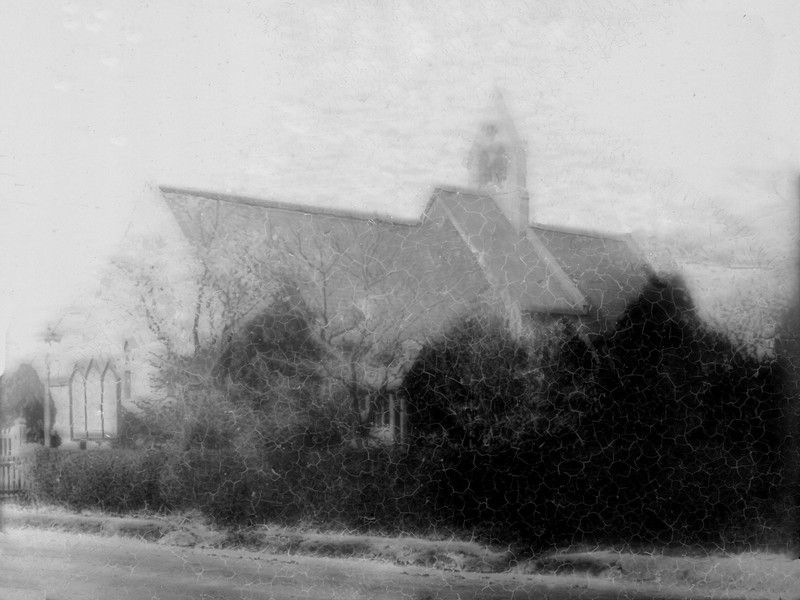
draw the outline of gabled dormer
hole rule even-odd
[[[519,233],[525,233],[530,221],[529,198],[526,187],[527,165],[525,145],[518,134],[501,94],[495,93],[489,116],[480,125],[471,149],[468,160],[469,178],[470,187],[491,196],[497,204],[514,229]]]

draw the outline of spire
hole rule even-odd
[[[492,105],[488,117],[481,122],[468,158],[469,180],[470,186],[484,193],[491,195],[510,223],[519,233],[525,232],[529,224],[529,199],[526,188],[526,177],[527,163],[524,143],[519,137],[500,90],[495,90],[492,97]]]

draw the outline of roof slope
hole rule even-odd
[[[392,264],[395,276],[404,275],[410,282],[440,289],[437,297],[454,305],[471,303],[467,296],[491,292],[519,305],[522,312],[585,315],[587,303],[576,286],[564,277],[557,277],[557,264],[545,258],[529,240],[515,232],[493,200],[488,196],[455,189],[436,189],[421,221],[392,221],[382,216],[330,210],[184,188],[162,187],[161,191],[185,235],[196,246],[222,250],[220,244],[230,247],[238,242],[240,248],[247,246],[252,251],[256,234],[269,242],[270,238],[294,236],[299,245],[303,238],[314,241],[330,232],[339,232],[338,237],[364,246],[363,251],[385,266]],[[337,304],[353,302],[352,291],[358,287],[342,280]],[[215,239],[208,239],[209,223],[215,231]],[[479,284],[474,271],[478,271],[487,281]]]
[[[558,261],[565,274],[572,280],[589,300],[601,330],[612,328],[624,311],[628,303],[636,298],[646,283],[650,272],[650,266],[642,253],[638,251],[629,236],[617,236],[592,232],[569,231],[537,224],[530,228],[532,233]]]
[[[404,290],[407,312],[431,312],[441,320],[490,295],[524,312],[586,316],[592,329],[604,330],[612,326],[648,280],[649,264],[628,237],[565,230],[537,224],[521,235],[515,231],[491,197],[468,189],[436,188],[420,220],[398,221],[377,215],[323,209],[193,189],[162,187],[161,191],[187,238],[210,257],[238,252],[261,253],[261,264],[267,264],[279,240],[294,240],[291,252],[281,254],[312,262],[318,260],[318,270],[327,269],[326,260],[337,269],[336,276],[326,283],[326,307],[335,313],[350,310],[367,298],[387,295],[386,289]],[[382,292],[371,288],[370,280],[383,283]]]
[[[505,292],[518,303],[523,312],[582,315],[586,313],[587,303],[574,284],[564,277],[558,277],[558,266],[552,259],[543,255],[531,241],[516,232],[491,197],[464,190],[439,188],[435,190],[433,200],[426,211],[429,216],[435,216],[439,210],[450,219],[470,249],[475,255],[488,280],[501,291]]]
[[[252,279],[262,306],[269,302],[276,287],[266,282],[282,270],[303,292],[304,300],[323,323],[345,331],[352,320],[374,313],[378,315],[376,326],[387,336],[420,339],[433,335],[455,315],[467,311],[487,293],[489,286],[475,259],[450,222],[396,222],[376,216],[330,211],[314,211],[309,208],[233,196],[180,188],[160,188],[165,200],[187,238],[207,265],[224,276],[245,264],[249,271],[261,273],[258,280]]]
[[[396,275],[396,264],[408,245],[407,240],[415,228],[409,225],[367,216],[323,211],[314,212],[309,208],[189,189],[162,188],[165,199],[186,237],[199,252],[204,261],[221,274],[245,263],[249,275],[262,280],[275,277],[281,271],[309,291],[310,302],[324,295],[320,302],[326,306],[313,308],[333,314],[349,309],[354,303],[375,290],[368,289]],[[263,302],[269,302],[269,289],[262,287]]]
[[[409,220],[398,219],[391,216],[378,213],[370,213],[363,211],[351,211],[332,208],[291,203],[263,198],[218,192],[193,188],[162,185],[158,188],[166,198],[178,196],[201,198],[239,206],[251,206],[255,208],[264,208],[289,214],[301,214],[336,217],[345,219],[372,223],[381,222],[393,225],[414,225],[419,223],[419,219]]]

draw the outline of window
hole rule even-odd
[[[84,375],[77,367],[71,376],[69,389],[70,395],[70,411],[71,437],[74,439],[79,439],[87,437],[86,426],[86,404],[85,381]]]
[[[103,436],[105,439],[116,438],[118,434],[118,410],[120,398],[121,386],[121,381],[110,363],[106,367],[102,379],[102,402],[101,406],[102,410]]]
[[[80,436],[89,439],[103,439],[102,390],[101,373],[96,363],[92,361],[87,371],[85,378],[85,397],[86,423],[85,436]]]
[[[469,162],[472,184],[482,189],[497,190],[503,187],[509,177],[510,152],[507,146],[507,140],[504,140],[496,126],[492,124],[487,124],[483,128],[471,151]]]
[[[479,158],[480,162],[480,182],[481,186],[498,186],[506,181],[508,174],[508,154],[504,146],[500,144],[494,143],[487,146],[482,150]]]
[[[109,362],[101,371],[101,364],[93,360],[86,369],[76,366],[69,381],[71,437],[75,440],[95,439],[99,440],[116,438],[118,433],[118,411],[122,382]]]

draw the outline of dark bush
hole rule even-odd
[[[264,470],[262,465],[243,455],[232,448],[192,448],[171,457],[160,476],[159,483],[162,495],[172,507],[187,509],[199,509],[218,524],[252,524],[267,516],[264,494],[271,482],[270,472]]]
[[[334,479],[342,467],[330,457],[343,443],[346,425],[333,402],[308,398],[296,394],[291,383],[277,378],[272,386],[257,391],[265,398],[261,403],[252,403],[254,390],[244,388],[236,383],[193,391],[185,397],[187,407],[182,429],[168,448],[169,458],[160,480],[163,495],[173,506],[199,509],[215,521],[224,524],[251,524],[256,522],[313,519],[324,521],[328,515],[337,515],[337,490],[342,482]],[[274,384],[283,381],[285,385]]]
[[[718,542],[731,525],[768,513],[780,485],[783,447],[780,433],[783,400],[772,361],[765,362],[744,353],[702,322],[682,281],[675,277],[653,277],[636,300],[629,305],[613,334],[606,339],[607,356],[599,374],[604,394],[589,439],[595,451],[594,467],[606,472],[598,481],[596,511],[603,516],[607,531],[633,539],[657,539],[677,542]]]
[[[183,420],[174,402],[145,398],[138,401],[135,409],[128,409],[123,407],[120,413],[120,445],[127,448],[158,448],[167,445],[182,429]]]
[[[39,448],[29,458],[29,468],[25,471],[28,478],[30,496],[36,501],[56,504],[78,510],[85,509],[97,509],[114,512],[122,512],[147,509],[159,510],[165,506],[159,487],[159,476],[165,461],[165,454],[155,451],[146,452],[123,449],[107,449],[96,451],[70,451]]]
[[[222,353],[214,369],[217,378],[233,382],[252,392],[255,400],[263,397],[262,393],[274,387],[277,380],[290,380],[304,387],[319,378],[320,364],[324,358],[325,352],[321,343],[315,336],[309,309],[298,295],[286,289],[283,294],[279,294],[269,307],[254,317],[232,336]]]
[[[573,509],[559,510],[562,499],[574,500],[568,489],[580,487],[574,480],[585,457],[580,444],[580,429],[593,408],[593,377],[591,356],[585,344],[575,336],[575,330],[566,322],[545,323],[522,337],[514,337],[499,319],[473,314],[455,324],[446,334],[423,349],[405,380],[404,391],[408,395],[411,438],[410,458],[418,463],[414,471],[428,511],[436,518],[458,527],[478,528],[497,539],[521,539],[538,543],[550,543],[573,536],[579,520],[572,519]]]
[[[295,426],[271,429],[268,436],[254,438],[252,444],[241,443],[207,447],[195,444],[171,456],[161,474],[160,483],[162,494],[169,505],[179,508],[198,508],[216,523],[244,525],[267,522],[293,523],[302,522],[331,526],[401,530],[410,523],[425,520],[414,503],[419,499],[407,489],[413,489],[416,478],[405,466],[403,453],[399,448],[383,447],[355,448],[347,444],[332,445],[318,442],[319,428],[311,430]]]
[[[744,544],[770,537],[779,518],[784,439],[781,420],[784,400],[773,363],[747,355],[702,322],[679,279],[654,277],[622,316],[615,331],[590,350],[565,323],[542,327],[531,336],[515,339],[497,320],[472,316],[423,349],[405,380],[412,440],[410,455],[417,463],[414,473],[431,515],[458,526],[480,528],[501,539],[517,538],[536,545],[584,542],[656,542],[682,544]]]
[[[536,546],[592,542],[634,542],[746,544],[763,540],[784,509],[774,499],[782,478],[781,461],[785,446],[781,422],[785,391],[779,388],[775,365],[746,355],[701,321],[679,280],[654,278],[628,307],[613,333],[590,349],[567,321],[541,323],[520,337],[512,335],[499,319],[476,314],[455,323],[443,336],[424,347],[404,380],[410,429],[408,448],[388,446],[351,435],[346,389],[311,375],[315,349],[294,338],[295,316],[265,316],[249,329],[254,355],[230,353],[224,377],[195,378],[170,409],[169,426],[157,434],[159,449],[146,452],[119,449],[97,452],[38,452],[35,457],[33,494],[39,499],[78,508],[95,507],[113,511],[164,507],[200,509],[217,523],[243,525],[263,522],[304,523],[386,531],[424,531],[433,523],[442,528],[467,528],[496,541],[523,542]],[[299,343],[290,365],[274,362],[278,344]],[[143,433],[156,427],[145,412],[139,417]]]
[[[0,425],[6,426],[18,418],[22,418],[26,424],[26,442],[31,443],[43,443],[44,435],[44,385],[40,380],[36,370],[29,364],[22,364],[12,373],[3,377],[0,386],[0,397],[2,401],[0,408]],[[60,437],[54,433],[51,437],[51,445],[56,448],[61,442]],[[49,400],[51,419],[55,419],[56,407],[51,397]]]
[[[478,314],[467,316],[445,332],[443,336],[424,347],[406,377],[403,390],[409,399],[408,423],[417,444],[427,440],[445,440],[458,446],[471,447],[482,446],[490,442],[504,418],[523,403],[528,392],[527,365],[528,367],[528,349],[508,332],[500,319]]]

